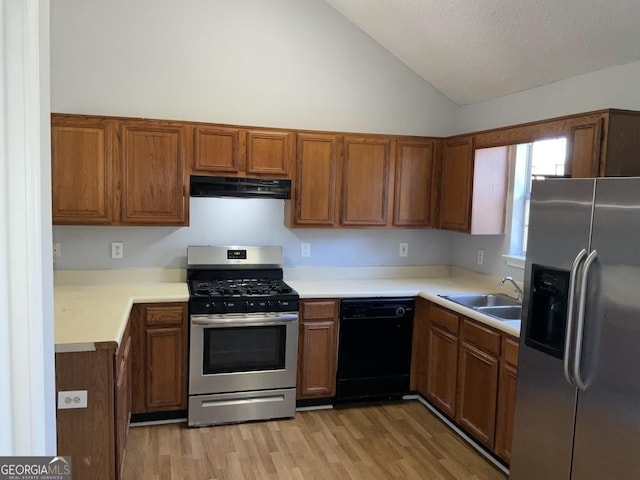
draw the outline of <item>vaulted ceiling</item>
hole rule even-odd
[[[640,60],[640,0],[354,0],[325,0],[348,19],[445,95],[460,105],[475,103],[609,67],[634,62]]]

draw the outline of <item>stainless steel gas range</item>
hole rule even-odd
[[[193,246],[187,249],[190,327],[189,385],[188,423],[191,427],[276,418],[293,417],[295,413],[299,296],[282,279],[282,247],[257,247],[237,246],[227,247]]]

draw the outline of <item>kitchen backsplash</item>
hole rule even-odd
[[[284,200],[209,198],[191,198],[190,226],[185,228],[169,227],[110,227],[58,226],[53,229],[54,242],[61,243],[61,256],[55,259],[55,269],[179,268],[184,268],[186,261],[186,246],[191,245],[280,245],[284,247],[285,265],[348,266],[387,265],[447,265],[451,263],[448,232],[432,230],[392,229],[289,229],[284,226]],[[110,259],[110,245],[114,241],[124,241],[124,259]],[[301,242],[311,243],[311,257],[301,257]],[[398,256],[400,242],[409,244],[407,257]]]

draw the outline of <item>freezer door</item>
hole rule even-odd
[[[568,272],[578,252],[589,247],[594,189],[594,179],[561,179],[555,180],[534,181],[530,211],[530,222],[525,275],[525,283],[516,397],[510,480],[568,480],[570,476],[576,397],[576,388],[568,384],[563,375],[564,340],[560,352],[544,348],[536,341],[525,342],[530,313],[540,314],[540,307],[532,304],[532,275],[543,267],[547,267],[546,271]],[[538,301],[548,302],[548,295],[538,295]]]
[[[581,376],[587,387],[585,391],[579,390],[576,423],[572,480],[632,479],[640,476],[640,330],[640,178],[624,179],[597,179],[592,245],[599,255],[589,271],[586,309],[582,359],[580,363]]]

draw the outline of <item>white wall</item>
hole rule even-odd
[[[57,0],[51,4],[51,43],[52,111],[191,120],[236,124],[345,131],[429,135],[447,135],[452,129],[457,106],[321,0],[184,0],[112,0],[105,2],[78,0]],[[261,204],[245,200],[220,201],[192,199],[191,227],[182,229],[168,228],[54,227],[54,240],[62,243],[62,257],[56,261],[56,269],[183,266],[187,244],[284,244],[287,264],[341,265],[446,264],[450,261],[448,243],[440,232],[364,230],[287,230],[283,225],[283,202]],[[114,240],[125,240],[125,260],[111,261],[107,244]],[[299,258],[300,241],[312,243],[312,256],[308,259]],[[408,258],[398,258],[398,242],[410,242]]]
[[[514,94],[460,108],[455,128],[457,132],[468,132],[522,123],[566,115],[609,108],[640,110],[640,61],[629,64],[605,69]]]
[[[111,0],[107,1],[57,0],[52,3],[51,43],[52,110],[58,112],[85,113],[148,117],[263,126],[424,135],[446,135],[452,128],[457,106],[445,97],[322,0]]]
[[[180,268],[186,266],[186,246],[191,245],[283,245],[285,266],[299,265],[362,266],[373,265],[446,265],[450,263],[449,233],[437,231],[401,229],[385,230],[323,229],[287,229],[284,225],[284,200],[253,199],[191,198],[191,226],[183,228],[169,227],[54,227],[54,241],[62,243],[62,256],[56,260],[56,269],[173,268]],[[124,260],[110,259],[110,241],[124,241]],[[300,254],[300,242],[310,242],[312,257],[302,258]],[[409,257],[398,257],[399,242],[409,243]]]

